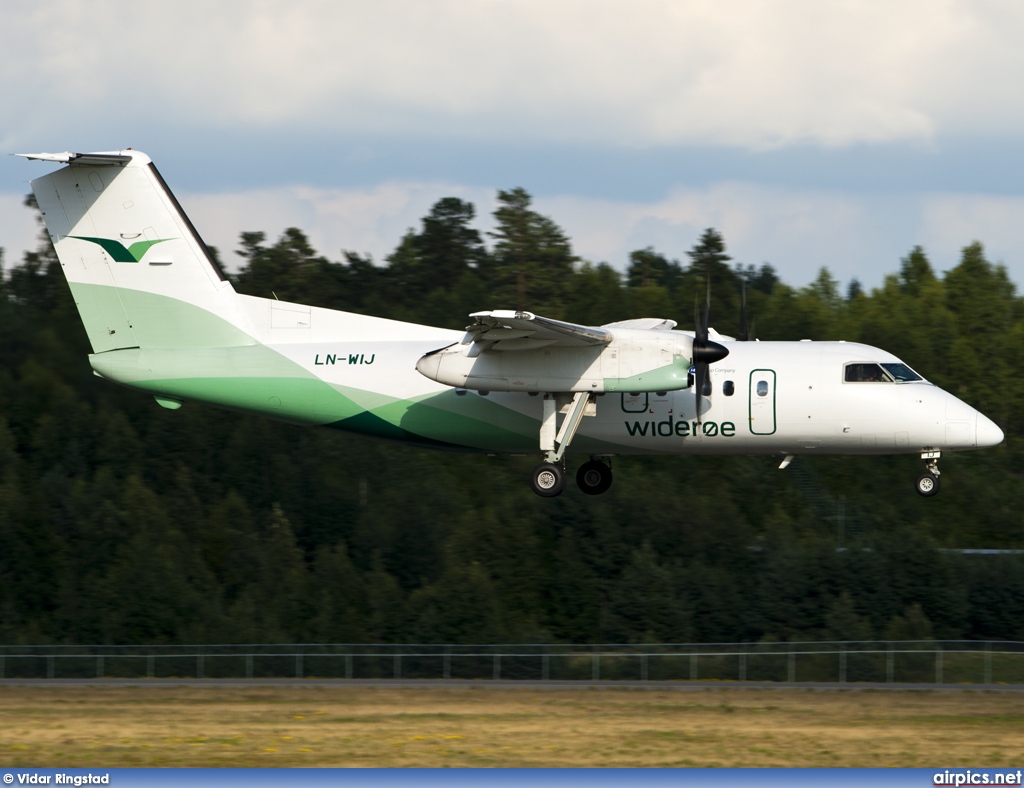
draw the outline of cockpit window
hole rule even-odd
[[[889,382],[893,379],[886,375],[880,365],[875,363],[851,363],[846,366],[845,371],[845,382]]]
[[[903,363],[887,363],[857,362],[846,365],[844,378],[846,382],[903,382],[920,381],[924,379]]]
[[[923,380],[923,378],[906,365],[902,363],[883,363],[882,366],[893,379],[898,382],[906,382]]]

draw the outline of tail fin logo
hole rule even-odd
[[[163,239],[139,241],[134,243],[127,247],[118,240],[92,237],[76,236],[67,236],[75,239],[90,242],[101,246],[115,262],[128,263],[139,263],[150,248],[155,245],[172,239]]]

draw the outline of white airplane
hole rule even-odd
[[[920,454],[927,468],[915,483],[920,495],[938,492],[941,453],[994,446],[1003,440],[1003,433],[988,417],[926,380],[890,353],[864,344],[841,342],[752,342],[719,335],[698,315],[694,332],[675,330],[675,321],[646,317],[593,327],[553,320],[520,310],[475,312],[467,331],[461,332],[236,294],[149,157],[137,150],[111,152],[18,154],[66,166],[30,182],[92,345],[91,364],[97,376],[152,394],[160,405],[173,409],[193,401],[423,446],[491,453],[538,453],[544,459],[531,474],[531,486],[539,496],[558,496],[566,486],[565,459],[569,448],[588,457],[578,470],[576,482],[584,494],[603,494],[612,483],[610,457],[635,454],[779,455],[785,468],[796,455]]]

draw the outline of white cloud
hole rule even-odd
[[[34,214],[23,206],[25,194],[9,194],[0,193],[0,248],[4,248],[4,269],[8,270],[22,261],[24,251],[36,249],[39,229],[35,222]],[[26,192],[30,190],[26,186]]]
[[[856,276],[866,288],[880,285],[884,275],[898,271],[900,260],[918,243],[924,247],[937,272],[955,267],[963,246],[980,239],[990,260],[1006,264],[1012,280],[1024,284],[1024,197],[957,193],[910,192],[883,197],[832,190],[800,189],[728,181],[703,188],[677,187],[663,198],[649,201],[606,200],[570,195],[536,198],[533,207],[564,229],[581,258],[626,270],[630,251],[651,246],[667,256],[688,263],[687,253],[707,226],[721,230],[734,261],[751,265],[772,264],[787,285],[806,286],[824,265],[844,284]],[[483,234],[492,229],[496,190],[439,182],[393,181],[366,188],[328,189],[303,186],[210,193],[177,192],[180,201],[206,242],[219,248],[223,262],[233,270],[243,263],[235,253],[242,231],[263,231],[272,244],[284,229],[294,226],[305,232],[316,250],[330,260],[340,261],[343,249],[370,255],[381,265],[409,228],[420,230],[422,217],[443,197],[457,196],[474,204],[478,214],[474,224]],[[7,267],[20,262],[22,251],[35,248],[37,230],[32,213],[22,206],[22,194],[0,194],[0,245],[6,248]]]
[[[922,199],[921,216],[921,233],[937,249],[961,251],[963,247],[975,241],[981,241],[986,249],[986,256],[992,263],[1004,263],[1016,284],[1024,281],[1024,196],[940,193],[927,195]],[[958,263],[959,256],[942,260],[941,270],[949,269]]]
[[[236,254],[240,233],[250,231],[265,232],[268,244],[275,242],[282,231],[289,227],[297,227],[305,233],[319,253],[332,260],[341,260],[343,250],[372,255],[379,265],[395,249],[408,228],[420,231],[422,217],[426,216],[435,202],[443,197],[456,196],[471,202],[486,214],[494,197],[490,191],[440,183],[390,182],[363,189],[327,189],[304,186],[210,194],[180,194],[179,199],[205,241],[219,249],[222,261],[233,270],[243,262]],[[489,225],[485,214],[482,224]]]
[[[117,0],[31,2],[12,0],[0,11],[1,83],[5,96],[5,121],[18,118],[21,134],[0,126],[0,139],[19,139],[70,123],[80,136],[152,123],[179,128],[288,128],[295,132],[376,133],[487,140],[566,141],[603,145],[728,144],[756,149],[802,142],[828,146],[896,140],[928,140],[938,133],[1001,133],[1024,130],[1024,100],[1015,82],[1024,65],[1024,5],[996,0],[894,0],[886,4],[812,0],[711,2],[579,0],[452,0],[339,3],[328,0],[264,0],[260,2],[183,0],[171,6]]]
[[[991,260],[1006,262],[1013,280],[1024,283],[1024,197],[918,192],[886,196],[730,182],[699,189],[679,187],[656,201],[614,201],[567,195],[535,199],[533,207],[564,229],[581,258],[626,270],[630,251],[651,246],[667,256],[688,264],[686,254],[707,226],[721,230],[734,261],[751,265],[772,264],[786,283],[798,287],[811,282],[824,265],[843,283],[857,277],[866,288],[880,285],[885,275],[899,270],[900,260],[917,244],[924,246],[937,271],[955,267],[962,247],[981,239]],[[208,242],[219,247],[226,263],[236,267],[242,260],[233,254],[240,231],[263,230],[271,243],[285,227],[296,226],[305,231],[316,249],[330,259],[340,261],[342,248],[372,255],[379,264],[394,250],[407,228],[420,229],[420,221],[439,198],[456,195],[477,206],[476,226],[483,233],[492,228],[496,191],[441,183],[392,182],[365,189],[320,189],[296,186],[287,189],[181,196],[182,203]]]

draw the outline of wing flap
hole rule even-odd
[[[546,346],[571,347],[584,347],[609,344],[614,336],[607,328],[586,326],[542,317],[526,311],[496,310],[473,313],[469,316],[476,321],[468,327],[463,343],[475,342],[484,345],[483,349],[504,350],[523,350]]]
[[[677,326],[677,322],[671,319],[655,318],[636,318],[605,324],[601,327],[608,328],[613,328],[617,327],[621,328],[655,330],[671,330]]]

